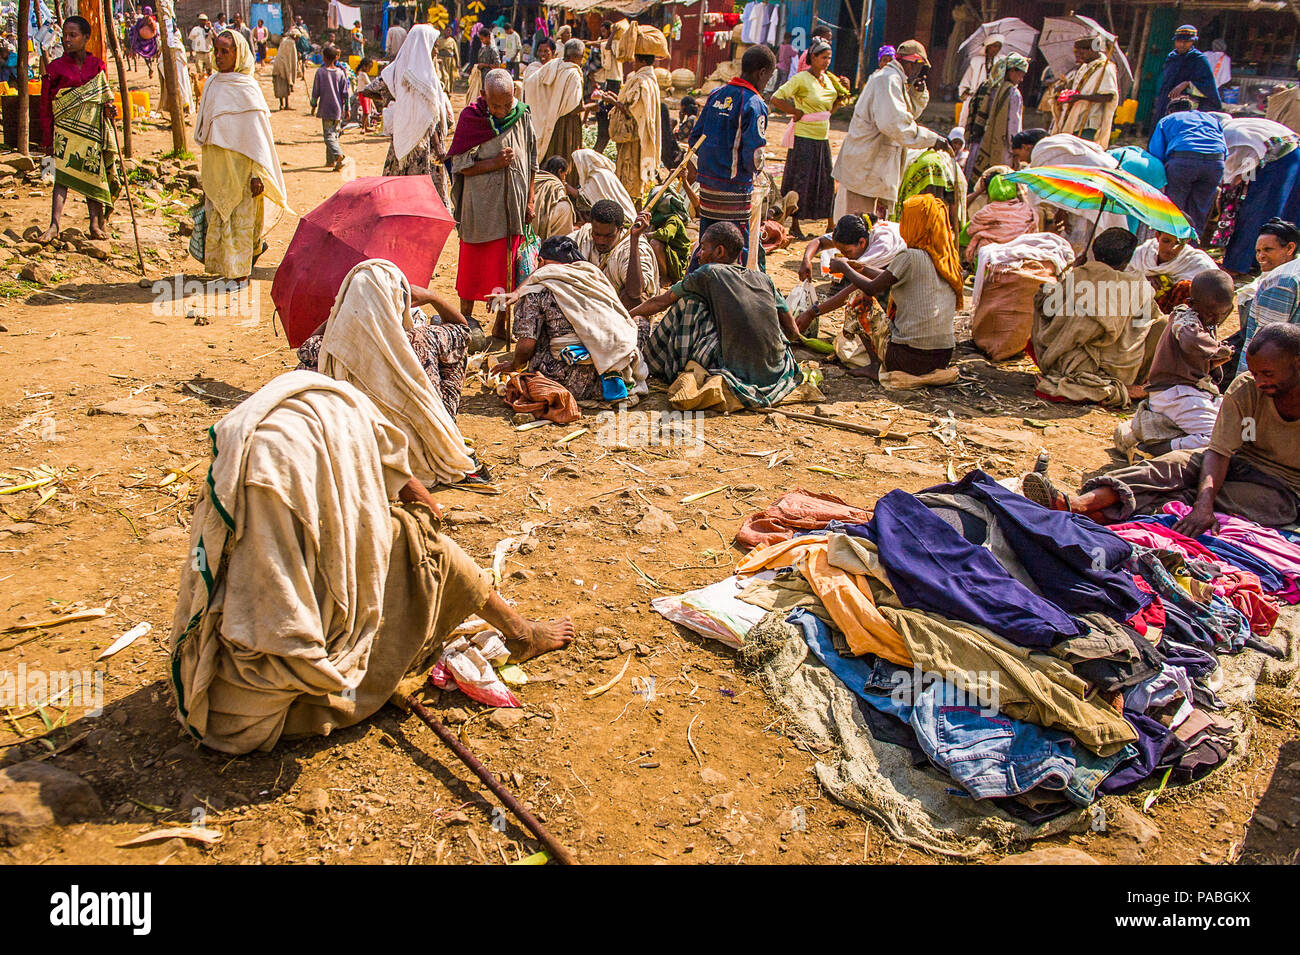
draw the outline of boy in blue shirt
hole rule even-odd
[[[321,120],[326,150],[326,166],[331,166],[336,171],[341,169],[345,158],[339,142],[339,138],[343,123],[348,115],[348,105],[351,92],[351,82],[346,71],[337,65],[339,50],[331,44],[327,44],[322,51],[323,66],[315,73],[310,100],[312,110]]]
[[[697,147],[697,183],[699,190],[701,235],[715,222],[730,222],[740,230],[746,246],[743,256],[748,254],[748,234],[754,175],[762,170],[767,128],[768,108],[761,95],[776,69],[776,59],[770,48],[757,44],[746,51],[741,61],[742,75],[710,94],[691,133],[690,142]]]

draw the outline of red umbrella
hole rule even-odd
[[[301,219],[274,279],[271,294],[291,347],[296,348],[328,317],[343,279],[358,262],[377,257],[394,262],[412,284],[427,286],[444,245],[456,223],[427,175],[361,178],[349,182]]]

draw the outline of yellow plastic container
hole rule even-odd
[[[147,115],[150,110],[150,96],[147,91],[133,90],[131,93],[132,117],[137,118]],[[114,104],[120,115],[122,112],[122,106],[119,93],[115,92],[113,96]]]
[[[42,82],[39,80],[29,80],[28,85],[28,89],[29,95],[37,96],[40,95],[42,87]]]
[[[355,72],[357,71],[362,57],[355,55],[350,55],[348,58],[349,67]]]
[[[1125,99],[1117,109],[1114,119],[1115,125],[1127,125],[1132,124],[1136,121],[1137,101],[1133,99]]]

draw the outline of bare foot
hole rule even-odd
[[[564,648],[571,642],[574,636],[574,627],[570,618],[566,617],[559,620],[544,622],[525,619],[519,636],[514,638],[507,637],[506,642],[512,662],[523,662],[548,652]]]
[[[59,234],[59,230],[57,226],[51,225],[48,229],[33,237],[32,241],[42,244],[47,244],[58,238]]]
[[[105,240],[109,238],[109,233],[105,230],[101,228],[90,228],[88,231],[89,238],[96,240]]]

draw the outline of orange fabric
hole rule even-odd
[[[565,387],[538,372],[522,372],[509,378],[506,385],[505,403],[518,412],[532,413],[539,418],[545,418],[560,424],[566,424],[578,420],[581,415],[576,399]]]
[[[963,308],[963,275],[947,207],[938,197],[931,195],[918,195],[907,199],[903,204],[899,222],[900,234],[909,248],[925,251],[931,259],[937,272],[954,290],[958,309]]]
[[[750,548],[768,545],[793,537],[796,530],[818,530],[826,527],[829,522],[835,520],[856,524],[870,520],[871,512],[851,505],[836,496],[811,492],[797,488],[784,494],[761,512],[747,516],[734,537],[740,547]]]
[[[805,536],[782,542],[751,552],[737,567],[736,576],[745,576],[763,569],[770,569],[792,565],[807,580],[855,655],[873,654],[901,666],[912,667],[913,660],[904,640],[879,611],[871,596],[867,577],[850,573],[829,564],[825,536]]]

